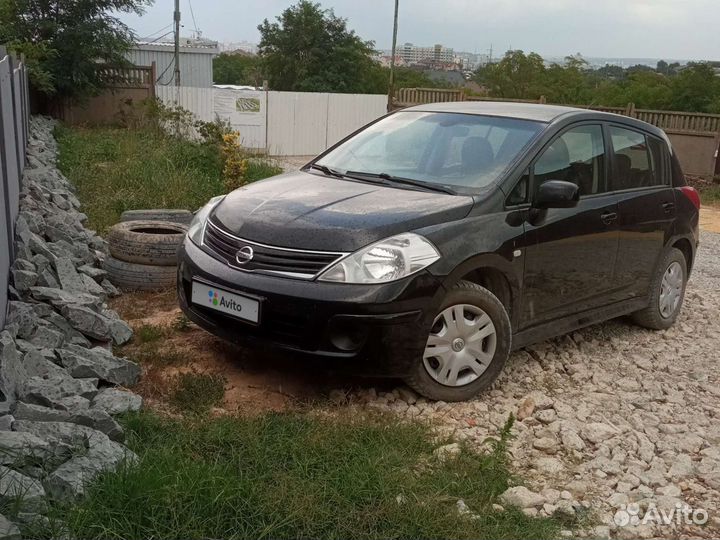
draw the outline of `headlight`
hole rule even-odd
[[[385,283],[400,279],[415,273],[425,268],[439,259],[440,255],[436,248],[426,239],[416,234],[410,233],[404,233],[372,244],[346,257],[329,268],[317,278],[321,281],[349,283]]]
[[[225,196],[221,195],[213,198],[203,207],[195,213],[195,215],[188,228],[188,236],[192,242],[201,247],[205,227],[209,214]]]

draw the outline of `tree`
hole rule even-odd
[[[592,88],[593,78],[589,74],[587,61],[578,55],[565,57],[565,64],[553,64],[545,69],[539,77],[540,88],[538,90],[550,103],[571,104],[589,104],[592,100]]]
[[[599,104],[609,106],[625,106],[632,101],[638,108],[657,109],[667,109],[669,104],[671,90],[668,78],[651,70],[634,70],[629,72],[623,80],[607,83],[599,88],[595,95],[595,99]]]
[[[378,65],[371,56],[375,53],[373,42],[363,40],[347,27],[346,20],[335,15],[332,9],[327,10],[308,0],[301,1],[287,9],[272,24],[266,19],[258,28],[261,35],[259,46],[262,68],[271,88],[275,90],[312,91],[359,93],[376,90]],[[388,88],[385,83],[383,93]]]
[[[669,108],[674,110],[708,112],[718,112],[717,108],[720,103],[720,79],[716,76],[713,68],[708,63],[690,63],[672,79],[670,85],[672,92]]]
[[[213,81],[217,84],[249,85],[258,87],[262,85],[262,75],[260,69],[260,59],[255,55],[238,51],[228,53],[222,53],[213,59]]]
[[[506,53],[502,60],[494,64],[490,64],[475,71],[474,80],[479,83],[485,85],[493,96],[505,98],[524,99],[537,99],[542,95],[541,80],[545,72],[545,67],[542,57],[536,53],[525,54],[522,50],[511,50]]]
[[[96,94],[104,85],[96,69],[99,63],[120,64],[128,63],[124,55],[134,39],[132,31],[116,17],[118,13],[143,13],[146,6],[151,4],[153,0],[0,0],[0,43],[7,44],[9,49],[26,55],[31,81],[34,88],[47,95],[77,99]]]

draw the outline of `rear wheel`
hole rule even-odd
[[[662,256],[651,281],[650,300],[648,307],[633,314],[632,318],[636,324],[647,328],[659,330],[668,328],[674,324],[681,310],[687,281],[687,262],[682,252],[675,248],[670,248]]]
[[[488,290],[472,282],[462,281],[449,292],[443,302],[430,330],[422,358],[418,360],[405,380],[407,384],[421,394],[431,399],[447,401],[459,401],[471,398],[489,386],[499,375],[509,354],[511,342],[511,329],[508,315],[502,303]]]

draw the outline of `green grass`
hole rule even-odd
[[[179,313],[173,321],[172,326],[173,330],[180,332],[184,332],[188,331],[191,327],[191,320],[183,313]]]
[[[94,128],[82,128],[59,126],[56,130],[60,151],[59,168],[77,188],[79,197],[89,218],[89,226],[102,234],[118,220],[124,210],[154,208],[182,208],[194,211],[214,196],[224,192],[221,174],[222,165],[217,146],[197,143],[164,135],[150,129]],[[253,181],[280,173],[280,169],[263,158],[251,158],[247,180]]]
[[[161,326],[149,324],[144,324],[135,330],[135,338],[141,343],[147,343],[154,342],[159,340],[167,335],[167,330]]]
[[[175,377],[174,386],[169,395],[169,403],[181,413],[205,413],[212,407],[221,405],[224,397],[225,378],[217,374],[188,372],[180,374]]]
[[[720,205],[720,184],[719,184],[706,187],[700,190],[701,202],[704,205],[712,205],[716,206]]]
[[[556,538],[562,523],[554,518],[530,518],[513,508],[498,513],[490,506],[510,482],[502,447],[480,454],[465,451],[456,459],[439,463],[432,453],[435,446],[426,425],[400,422],[396,419],[343,413],[314,416],[299,413],[271,414],[251,418],[237,417],[173,420],[143,413],[125,418],[129,444],[140,456],[139,465],[103,475],[88,491],[87,497],[75,506],[53,508],[50,517],[66,522],[70,538],[176,539],[313,538],[479,538]],[[478,517],[473,519],[457,515],[456,502],[461,497]],[[34,530],[31,537],[47,537],[51,532]]]

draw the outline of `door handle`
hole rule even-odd
[[[672,202],[666,202],[661,205],[665,213],[667,214],[671,213],[674,209],[676,205]]]
[[[615,212],[605,212],[600,216],[603,223],[607,225],[608,225],[617,220],[618,214]]]

